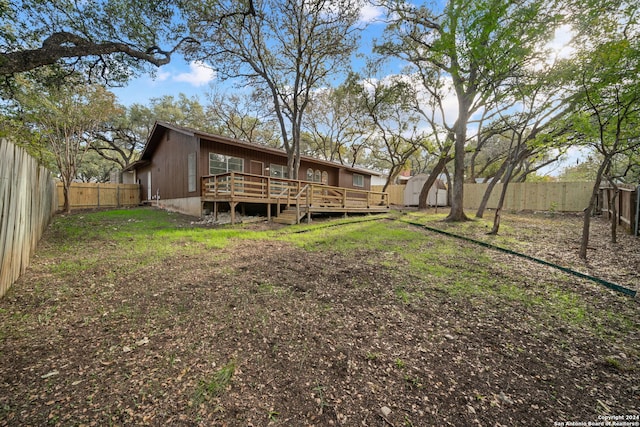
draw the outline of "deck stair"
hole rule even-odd
[[[322,183],[243,173],[233,171],[221,174],[202,176],[201,183],[202,192],[201,197],[202,208],[204,209],[204,203],[213,202],[213,210],[215,215],[219,203],[228,203],[231,213],[231,223],[235,225],[235,209],[240,204],[265,204],[269,219],[282,224],[295,224],[305,217],[309,222],[312,215],[322,213],[375,213],[388,212],[390,208],[388,193],[349,188],[330,186]],[[272,206],[276,207],[278,214],[275,218],[270,215]]]
[[[276,217],[271,219],[273,222],[290,225],[297,224],[307,213],[301,210],[299,212],[295,207],[291,207],[284,210]]]

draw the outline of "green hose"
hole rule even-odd
[[[423,228],[433,232],[456,238],[492,249],[533,261],[540,264],[558,269],[566,273],[595,282],[608,288],[618,292],[635,298],[637,293],[636,291],[608,281],[592,276],[540,259],[528,255],[470,238],[458,235],[422,224],[400,219],[399,221],[415,226]]]

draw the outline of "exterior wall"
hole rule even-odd
[[[159,200],[163,205],[166,200],[177,200],[199,198],[201,191],[201,177],[210,174],[209,163],[209,152],[244,159],[243,172],[268,175],[270,165],[280,165],[286,168],[287,154],[270,151],[262,151],[259,147],[255,148],[250,145],[245,146],[241,144],[229,143],[205,136],[183,132],[160,126],[151,137],[149,155],[142,158],[144,162],[135,169],[134,182],[141,185],[141,200]],[[364,178],[364,187],[355,187],[353,183],[354,172],[345,170],[341,166],[305,159],[300,162],[299,180],[307,180],[307,170],[310,168],[321,173],[326,172],[328,185],[366,190],[370,190],[371,176],[365,172],[361,174]],[[195,191],[189,191],[189,155],[196,158],[195,169]],[[191,214],[200,215],[200,205],[196,211],[190,207]],[[178,202],[176,210],[182,210],[182,202]]]
[[[314,170],[314,175],[317,170],[321,172],[327,172],[328,176],[328,180],[327,185],[332,186],[338,186],[339,180],[339,169],[335,167],[331,167],[327,165],[322,164],[318,164],[306,161],[301,161],[299,172],[299,179],[307,181],[307,170],[310,168]]]
[[[209,153],[213,153],[241,158],[244,159],[243,172],[247,173],[251,173],[251,161],[262,163],[263,175],[269,175],[269,171],[265,170],[272,164],[280,165],[286,167],[287,163],[287,158],[285,154],[279,155],[272,153],[267,153],[255,150],[250,147],[240,147],[228,145],[204,139],[200,141],[201,152],[198,167],[201,172],[200,176],[209,175]],[[302,160],[299,171],[299,180],[306,180],[306,173],[308,168],[312,168],[314,171],[319,170],[328,174],[328,185],[335,186],[339,186],[339,168],[324,164]],[[365,182],[368,177],[365,174]]]
[[[363,173],[358,175],[364,176],[364,187],[357,187],[353,185],[353,178],[354,172],[348,170],[340,170],[339,180],[337,186],[345,188],[350,188],[362,190],[371,190],[371,175],[367,175]]]
[[[137,178],[135,169],[130,171],[124,172],[121,174],[122,178],[122,183],[125,184],[137,184]]]
[[[153,155],[149,169],[151,173],[152,196],[159,195],[159,199],[173,199],[200,196],[200,180],[196,178],[196,187],[194,192],[188,192],[188,154],[198,151],[198,139],[191,136],[168,129],[162,135]],[[138,177],[145,188],[147,184],[146,177],[142,178],[138,172]],[[196,177],[200,176],[196,161]],[[146,196],[146,189],[142,196]]]
[[[149,186],[149,177],[151,174],[151,166],[149,165],[147,166],[141,167],[136,170],[136,183],[140,184],[141,188],[141,201],[151,200],[154,193],[152,193],[152,187]]]
[[[202,217],[202,209],[200,196],[196,197],[170,199],[161,199],[156,202],[156,206],[169,211],[176,212],[196,217]]]

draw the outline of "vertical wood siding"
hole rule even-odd
[[[198,196],[200,193],[198,184],[195,192],[188,192],[188,159],[189,153],[198,152],[198,143],[197,138],[171,130],[167,130],[163,135],[161,140],[154,153],[150,167],[152,186],[151,190],[153,196],[159,195],[160,199],[169,199]],[[200,176],[201,171],[197,170],[197,176]],[[146,181],[143,183],[146,189]]]

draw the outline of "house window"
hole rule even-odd
[[[322,179],[321,183],[325,185],[329,184],[328,183],[328,173],[327,171],[323,171],[322,174]]]
[[[306,180],[309,181],[313,181],[314,176],[314,172],[312,168],[308,168],[307,171],[306,176]]]
[[[213,153],[209,153],[209,173],[213,175],[225,173],[233,171],[242,172],[244,169],[244,159],[235,157],[229,156]]]
[[[315,173],[314,182],[321,182],[321,172],[320,170],[316,170]]]
[[[270,176],[280,178],[288,178],[288,173],[287,166],[285,165],[270,164]]]
[[[196,153],[194,152],[188,154],[188,192],[196,192]]]
[[[359,174],[353,174],[353,186],[356,187],[364,187],[364,176]]]

